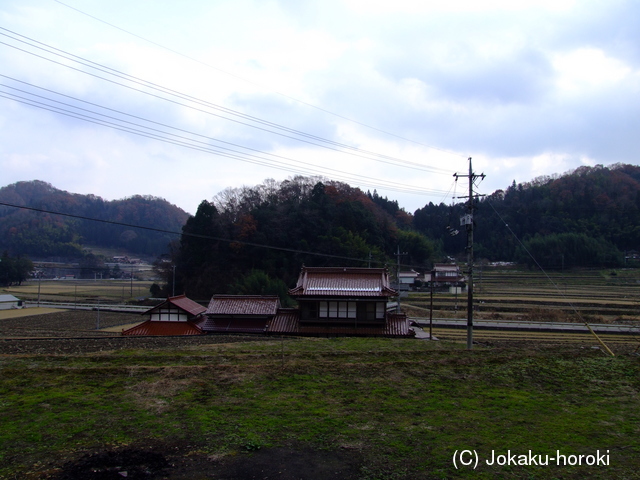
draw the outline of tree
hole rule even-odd
[[[241,295],[277,295],[280,299],[281,305],[287,307],[296,304],[288,295],[288,286],[280,279],[273,279],[266,272],[259,270],[253,270],[238,280],[231,288],[231,293]]]
[[[34,267],[30,259],[21,256],[15,257],[11,257],[6,250],[0,259],[0,285],[4,286],[19,285],[28,278]]]

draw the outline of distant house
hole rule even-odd
[[[0,310],[18,309],[23,307],[23,301],[12,295],[8,294],[0,295]]]
[[[430,285],[432,285],[436,288],[441,288],[448,289],[452,292],[456,289],[465,286],[466,279],[460,270],[459,266],[455,264],[435,263],[432,272],[425,274],[425,281]]]
[[[147,311],[142,315],[149,316],[148,320],[134,327],[123,331],[121,335],[138,336],[148,336],[199,335],[203,334],[203,331],[199,324],[206,309],[205,307],[190,299],[183,295],[166,298],[163,302]]]
[[[416,284],[416,283],[420,278],[420,274],[413,270],[408,271],[400,271],[398,274],[398,282],[399,280],[398,288],[403,291],[411,290]]]
[[[203,331],[209,333],[266,333],[270,322],[277,314],[280,307],[279,297],[275,296],[227,295],[214,295],[207,308],[205,314],[206,319],[201,324]]]

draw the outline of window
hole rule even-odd
[[[321,301],[319,304],[319,318],[356,318],[357,313],[356,302],[335,302]]]

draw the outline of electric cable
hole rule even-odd
[[[181,232],[153,227],[139,225],[109,220],[95,218],[82,215],[66,213],[41,208],[19,205],[7,202],[0,201],[0,206],[10,207],[35,212],[62,216],[82,220],[98,222],[118,226],[123,226],[129,228],[134,228],[172,235],[189,237],[207,240],[211,240],[231,244],[231,243],[298,254],[315,256],[366,263],[371,261],[377,264],[385,265],[386,261],[374,260],[368,258],[360,258],[308,251],[284,247],[280,247],[242,240],[185,232]],[[411,268],[414,267],[420,268],[420,266],[412,265],[400,264],[400,266]]]
[[[593,334],[596,339],[611,356],[615,356],[615,355],[596,333],[580,313],[574,303],[562,291],[558,284],[549,276],[545,269],[541,266],[537,260],[503,218],[494,206],[489,197],[487,197],[486,201],[491,207],[500,220],[505,226],[510,233],[544,275],[551,285],[557,290],[561,297],[566,300],[573,311],[584,324],[588,328],[589,332]]]
[[[239,76],[199,60],[141,36],[69,5],[59,0],[53,0],[57,3],[88,17],[156,46],[189,60],[259,87],[264,88],[263,86]],[[318,106],[301,100],[286,94],[268,89],[271,91],[283,97],[331,115],[389,136],[455,156],[466,158],[469,156],[464,155],[441,148],[426,144],[397,135],[336,113]]]
[[[42,59],[105,81],[166,101],[210,115],[270,133],[312,145],[377,161],[388,164],[443,174],[448,174],[447,170],[427,166],[417,163],[365,150],[342,143],[329,140],[274,123],[196,98],[119,71],[50,46],[2,27],[0,29],[30,40],[43,46],[34,45],[26,41],[1,32],[1,35],[46,52],[113,76],[129,82],[209,108],[221,111],[227,114],[239,117],[245,120],[286,132],[287,134],[271,130],[217,114],[173,100],[94,74],[28,51],[5,42],[0,42],[2,44]],[[297,135],[304,138],[295,137],[288,134]]]
[[[150,127],[72,105],[6,85],[0,85],[42,99],[64,105],[71,108],[127,124],[122,125],[68,110],[14,94],[5,92],[0,97],[7,98],[28,105],[89,122],[145,137],[230,158],[279,169],[302,174],[327,175],[328,171],[335,178],[359,183],[370,187],[415,194],[430,195],[442,192],[437,190],[428,190],[421,187],[412,187],[404,183],[385,181],[362,175],[352,174],[327,167],[316,167],[306,162],[306,168],[302,168],[273,159],[266,159],[260,156],[220,146],[213,146],[203,141],[190,138]],[[89,102],[84,102],[114,112],[209,140],[228,144],[243,148],[288,161],[305,164],[289,158],[241,146],[164,124]],[[127,126],[131,125],[148,130],[144,131]],[[64,95],[78,101],[85,101]],[[175,138],[166,138],[167,135]]]

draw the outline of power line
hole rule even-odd
[[[337,179],[357,182],[371,187],[408,193],[428,195],[441,193],[441,191],[408,186],[407,184],[381,180],[366,176],[349,173],[327,167],[318,168],[308,163],[246,147],[199,134],[117,110],[106,107],[46,89],[43,90],[116,113],[208,140],[218,142],[277,158],[271,159],[221,146],[213,146],[204,141],[195,139],[161,130],[62,102],[7,85],[0,84],[2,86],[41,99],[62,105],[79,111],[73,111],[7,92],[3,92],[0,97],[10,99],[31,106],[92,123],[137,135],[181,146],[238,160],[302,174],[326,175],[328,171]],[[13,79],[35,88],[42,88],[37,86]],[[288,164],[277,159],[294,162],[294,165]],[[305,164],[305,168],[295,166]],[[140,130],[131,126],[145,129]],[[1,74],[2,77],[11,78]],[[101,117],[91,116],[85,113]]]
[[[231,244],[231,243],[292,253],[352,261],[362,262],[366,263],[372,260],[368,258],[358,258],[303,250],[284,247],[280,247],[242,240],[191,233],[182,231],[182,232],[115,221],[95,218],[76,214],[65,213],[46,209],[13,204],[0,201],[1,206],[16,208],[36,212],[62,216],[76,219],[103,223],[113,225],[139,229],[172,235],[189,237],[207,240],[217,241]],[[373,260],[374,263],[385,265],[385,261]],[[400,265],[406,267],[416,267],[416,265]]]
[[[558,284],[554,282],[543,267],[539,263],[537,260],[511,228],[507,222],[503,218],[497,210],[489,198],[486,200],[500,220],[522,248],[544,275],[550,283],[565,300],[567,300],[574,312],[582,321],[589,331],[611,356],[616,356],[601,339],[586,320],[582,316],[572,301],[562,291]]]
[[[55,2],[79,13],[123,32],[189,60],[259,87],[264,88],[263,86],[235,74],[231,73],[202,61],[153,41],[120,27],[99,18],[67,4],[59,0],[54,0]],[[398,139],[456,156],[466,158],[466,155],[461,154],[437,147],[429,145],[395,134],[347,117],[280,92],[268,89],[276,94],[301,104],[353,123]]]
[[[300,131],[272,122],[239,112],[159,85],[69,53],[12,31],[1,26],[0,29],[39,44],[35,45],[19,38],[0,32],[4,36],[29,46],[63,58],[100,72],[144,87],[171,96],[205,107],[220,111],[247,121],[243,121],[218,114],[174,100],[80,69],[29,51],[5,42],[0,43],[36,57],[113,84],[187,108],[255,129],[319,147],[383,163],[441,174],[450,174],[444,169],[436,168],[378,153],[369,151]],[[246,122],[253,122],[259,125],[255,125]]]

